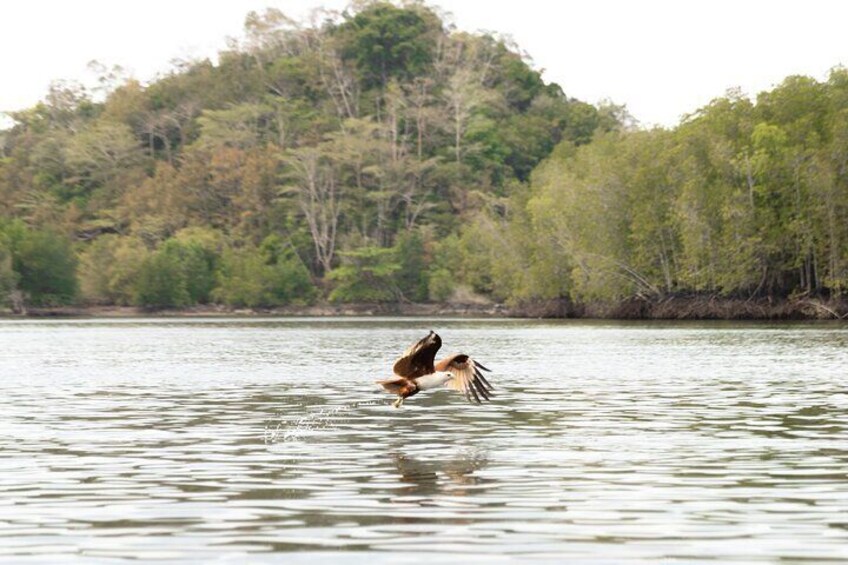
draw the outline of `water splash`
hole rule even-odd
[[[384,404],[383,400],[371,399],[373,400],[362,401],[320,408],[313,412],[302,416],[293,422],[281,412],[277,412],[272,420],[266,423],[263,435],[264,443],[270,444],[299,441],[306,435],[316,431],[329,429],[337,426],[346,420],[351,412],[362,407]]]

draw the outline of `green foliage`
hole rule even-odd
[[[432,262],[428,271],[428,296],[430,300],[437,302],[447,302],[452,296],[456,288],[461,263],[459,247],[459,237],[454,234],[435,243],[434,245]]]
[[[154,252],[142,261],[136,277],[134,303],[148,308],[183,307],[208,302],[216,283],[215,272],[223,243],[221,236],[213,230],[193,228],[182,231],[166,241]]]
[[[400,266],[395,276],[397,288],[403,298],[413,302],[425,302],[428,298],[428,286],[427,255],[424,237],[419,231],[403,233],[399,238],[394,248],[395,255]]]
[[[98,238],[90,244],[80,257],[79,277],[82,297],[86,302],[96,304],[105,304],[128,305],[134,303],[135,285],[140,269],[150,253],[142,242],[135,238],[108,234]]]
[[[429,300],[430,288],[431,263],[427,247],[427,239],[424,232],[417,230],[401,234],[393,248],[382,248],[374,246],[363,246],[342,253],[342,264],[330,272],[327,278],[335,284],[329,300],[339,302],[379,302],[406,301],[423,302]]]
[[[527,254],[528,250],[520,245],[522,241],[514,232],[518,225],[510,223],[495,213],[478,215],[466,225],[455,249],[451,273],[461,281],[469,285],[474,292],[501,300],[516,298],[521,294],[519,290],[524,283],[527,262],[530,258]]]
[[[498,46],[500,52],[499,63],[496,67],[497,73],[496,83],[499,88],[504,91],[506,102],[512,107],[519,111],[526,111],[545,87],[544,82],[541,77],[541,73],[529,67],[525,61],[517,53],[509,51],[502,43]]]
[[[398,290],[396,277],[402,266],[394,249],[369,246],[342,253],[342,265],[330,272],[327,277],[335,285],[329,296],[331,302],[391,302],[398,299]]]
[[[210,147],[227,145],[242,148],[249,148],[261,144],[263,133],[270,131],[267,125],[273,118],[273,111],[270,107],[257,104],[242,104],[237,106],[221,110],[205,110],[197,120],[201,130],[197,143],[202,146]]]
[[[313,302],[317,295],[317,290],[312,281],[308,270],[291,245],[285,244],[278,235],[270,235],[262,243],[259,248],[259,252],[268,268],[265,277],[267,292],[270,299],[270,304],[308,304]]]
[[[19,225],[12,236],[12,267],[19,278],[18,286],[30,304],[37,306],[54,306],[72,303],[76,296],[78,287],[76,276],[77,261],[71,243],[67,238],[49,230],[34,230],[24,229]]]
[[[419,6],[400,8],[388,2],[373,2],[345,21],[337,30],[343,42],[342,54],[346,58],[354,61],[361,74],[365,88],[387,85],[390,79],[410,80],[425,73],[433,58],[435,47],[435,32],[440,31],[441,23],[432,11]]]
[[[217,253],[214,249],[204,246],[202,242],[190,237],[181,237],[179,233],[177,236],[167,241],[162,245],[157,253],[173,257],[175,263],[179,265],[182,272],[181,277],[188,296],[188,304],[206,303],[215,284],[214,273],[217,257]]]
[[[269,269],[261,254],[254,249],[247,249],[231,250],[227,249],[222,255],[219,267],[217,285],[213,293],[214,299],[218,302],[232,306],[243,307],[272,306],[276,305],[268,288]]]
[[[564,263],[572,264],[570,294],[577,300],[612,300],[635,295],[663,296],[668,294],[696,292],[741,296],[785,297],[794,294],[842,294],[846,281],[846,223],[836,220],[848,211],[848,185],[845,181],[844,120],[848,100],[844,70],[836,70],[825,85],[804,77],[791,77],[773,91],[759,95],[757,105],[733,92],[697,112],[674,130],[628,131],[594,135],[594,141],[576,148],[564,141],[533,174],[533,195],[527,203],[530,225],[540,245],[525,244],[526,253],[561,255]]]
[[[284,244],[278,236],[270,236],[257,248],[226,249],[222,256],[217,276],[217,286],[212,295],[218,301],[227,305],[245,307],[276,306],[290,304],[308,304],[314,301],[317,291],[311,281],[308,270],[290,246]]]
[[[455,281],[452,272],[445,268],[440,268],[432,271],[428,278],[428,295],[429,299],[435,302],[448,302],[454,293],[455,287]]]
[[[146,258],[141,264],[136,281],[134,304],[148,308],[176,308],[188,306],[192,304],[191,298],[187,286],[186,272],[177,254],[172,252],[170,253],[160,250]]]
[[[13,268],[12,251],[8,243],[4,239],[2,232],[0,232],[0,307],[10,305],[11,301],[11,294],[17,287],[18,279],[18,275]]]

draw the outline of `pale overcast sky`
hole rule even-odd
[[[786,0],[435,0],[431,3],[452,14],[458,29],[495,31],[512,36],[549,81],[558,82],[568,95],[594,103],[606,98],[623,105],[644,125],[675,125],[682,115],[693,111],[734,86],[751,95],[770,88],[790,74],[805,74],[823,81],[832,67],[848,63],[848,0]],[[169,68],[172,59],[212,56],[225,45],[226,37],[239,37],[246,12],[272,6],[298,18],[317,6],[339,9],[347,4],[346,0],[11,0],[0,3],[0,111],[29,107],[45,95],[49,82],[58,79],[91,80],[86,64],[92,59],[129,69],[135,77],[145,82]]]

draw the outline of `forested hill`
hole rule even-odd
[[[292,21],[276,10],[247,15],[244,37],[219,54],[219,60],[190,63],[146,86],[129,79],[113,87],[102,103],[93,101],[82,88],[57,82],[41,104],[13,115],[15,126],[2,134],[0,173],[0,297],[37,306],[68,303],[184,306],[199,303],[256,306],[317,301],[420,301],[449,298],[459,284],[455,241],[478,214],[503,212],[508,194],[524,191],[531,171],[561,141],[577,145],[588,143],[596,132],[617,127],[616,108],[599,108],[567,97],[558,85],[546,83],[512,44],[496,36],[464,33],[447,25],[435,11],[421,4],[369,2],[340,14],[322,13],[310,22]],[[104,84],[116,79],[104,71]]]
[[[759,94],[755,103],[733,91],[689,116],[677,128],[597,134],[592,143],[578,147],[563,142],[533,174],[532,189],[526,200],[515,202],[514,236],[499,241],[530,241],[515,248],[512,255],[523,260],[504,276],[494,277],[499,295],[530,298],[568,296],[579,302],[610,301],[637,296],[655,303],[680,296],[715,298],[739,304],[812,303],[824,317],[837,314],[822,301],[846,315],[845,291],[848,287],[848,70],[835,68],[825,83],[801,76],[790,77],[771,91]],[[497,255],[510,256],[505,248]]]
[[[420,3],[359,2],[342,14],[323,13],[310,22],[295,22],[272,10],[247,15],[244,37],[212,61],[191,62],[148,85],[103,74],[108,96],[96,102],[82,88],[56,83],[43,103],[14,115],[15,127],[0,133],[0,301],[13,308],[74,303],[180,307],[203,303],[253,307],[320,302],[443,302],[488,299],[516,304],[620,304],[635,300],[657,304],[685,296],[745,304],[814,299],[826,313],[837,307],[848,283],[848,71],[835,68],[826,82],[795,76],[753,100],[732,92],[689,116],[673,129],[634,129],[621,107],[595,106],[567,97],[557,84],[547,84],[516,47],[498,36],[458,32],[435,11]]]

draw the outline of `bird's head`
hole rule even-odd
[[[446,384],[450,382],[455,378],[453,374],[449,372],[445,372],[443,373],[438,373],[439,377],[439,381],[440,380],[442,385]]]

